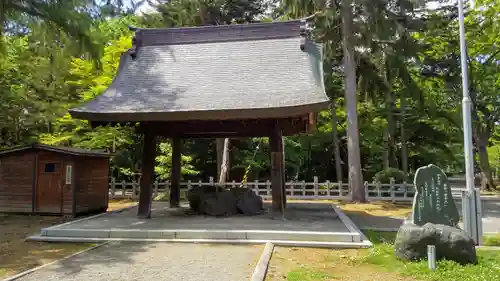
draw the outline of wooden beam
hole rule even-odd
[[[307,133],[311,133],[315,131],[316,130],[317,120],[317,116],[318,114],[314,112],[310,113],[309,112],[308,118],[308,122],[306,126],[306,129]]]
[[[284,214],[284,198],[283,190],[284,192],[283,171],[283,154],[282,133],[281,128],[277,122],[274,127],[273,133],[269,137],[271,164],[272,202],[272,210],[274,218],[283,218]]]
[[[264,119],[242,120],[217,120],[195,121],[149,122],[142,122],[138,132],[151,131],[160,136],[175,138],[175,137],[184,138],[219,138],[252,137],[260,137],[272,135],[274,128],[274,124],[278,122],[283,135],[295,135],[301,133],[306,133],[309,115],[284,119]]]
[[[137,216],[144,219],[151,217],[152,198],[153,188],[153,182],[154,168],[156,149],[155,135],[151,132],[146,131],[143,137],[142,170],[142,174],[140,184],[140,192],[138,208],[138,212]]]
[[[179,207],[180,199],[180,189],[181,167],[181,152],[182,140],[178,138],[172,138],[172,153],[171,174],[170,197],[170,207],[175,208]]]

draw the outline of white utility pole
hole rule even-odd
[[[469,95],[469,86],[467,64],[467,50],[465,34],[464,13],[464,5],[463,0],[458,0],[459,20],[459,28],[462,78],[463,97],[462,104],[464,143],[465,168],[466,172],[466,184],[467,190],[464,192],[462,197],[464,230],[475,240],[476,244],[480,244],[482,236],[482,229],[480,195],[475,189],[474,178],[474,168],[471,112],[472,102]]]

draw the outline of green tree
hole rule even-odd
[[[55,33],[62,32],[69,36],[81,49],[89,52],[94,58],[98,58],[101,53],[100,43],[97,36],[92,33],[95,21],[99,14],[95,12],[95,8],[99,6],[95,1],[87,0],[30,0],[26,1],[8,0],[0,0],[0,36],[6,32],[10,34],[25,34],[31,30],[32,24],[42,20],[46,25],[47,29],[54,31]]]
[[[470,9],[466,18],[466,24],[468,47],[469,92],[472,102],[473,139],[485,187],[489,189],[495,188],[490,165],[490,161],[487,148],[490,143],[495,128],[500,120],[500,95],[497,90],[500,85],[500,66],[498,62],[500,58],[500,52],[498,48],[500,44],[500,20],[496,15],[500,14],[500,5],[493,0],[477,1],[475,9]],[[451,112],[455,113],[455,120],[459,119],[462,92],[461,87],[460,52],[458,40],[458,21],[449,21],[449,19],[457,16],[454,8],[448,8],[432,14],[428,29],[419,36],[419,40],[425,43],[428,48],[423,53],[422,73],[427,77],[428,83],[439,86],[440,96],[447,96],[446,102],[452,108]],[[456,126],[461,128],[461,122],[455,122]]]

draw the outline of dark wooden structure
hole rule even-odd
[[[180,153],[182,139],[196,138],[251,137],[270,137],[273,213],[282,215],[286,200],[284,190],[284,170],[282,137],[307,132],[314,128],[316,112],[327,108],[328,102],[323,83],[322,46],[311,41],[309,23],[303,19],[293,21],[236,25],[156,29],[136,29],[132,48],[122,55],[119,67],[114,81],[104,93],[83,106],[70,110],[71,115],[76,118],[90,120],[93,126],[118,123],[138,124],[138,131],[144,135],[141,186],[138,217],[148,218],[151,214],[152,188],[156,136],[172,138],[173,147],[170,206],[179,206]]]
[[[110,155],[106,153],[73,148],[57,147],[38,144],[0,151],[0,212],[69,215],[75,216],[82,214],[106,211],[108,204],[108,189],[109,159]]]

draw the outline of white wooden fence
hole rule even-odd
[[[307,182],[303,181],[286,183],[286,193],[288,199],[305,200],[330,200],[334,199],[343,200],[348,200],[352,197],[347,183],[326,181],[324,182],[318,182],[318,178],[314,177],[314,182]],[[407,202],[412,201],[415,191],[413,185],[408,183],[396,184],[393,179],[390,184],[372,183],[364,182],[367,199],[371,201],[394,201]],[[139,182],[117,182],[112,178],[110,184],[110,199],[130,198],[137,199],[139,192]],[[223,184],[230,188],[240,187],[250,188],[265,200],[271,199],[271,181],[262,182],[256,181],[252,182],[248,182],[242,185],[239,182],[234,181]],[[208,182],[194,181],[181,182],[181,195],[192,187],[212,186],[215,184],[212,176]],[[169,191],[170,182],[154,182],[154,197],[161,193]]]

